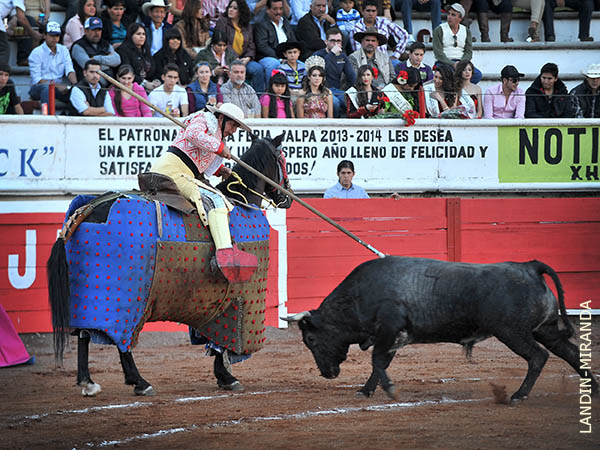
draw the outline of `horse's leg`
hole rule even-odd
[[[150,384],[146,380],[142,378],[136,366],[131,352],[119,352],[120,359],[125,377],[125,384],[130,385],[134,385],[134,392],[136,395],[147,396],[155,395],[155,392]]]
[[[231,373],[228,356],[213,350],[212,352],[215,356],[214,363],[214,374],[217,379],[218,386],[225,390],[238,391],[244,390],[242,385]]]
[[[77,381],[77,385],[82,386],[82,396],[94,396],[101,392],[101,386],[92,381],[89,371],[89,348],[90,336],[88,332],[84,330],[80,330],[78,337],[78,362]]]

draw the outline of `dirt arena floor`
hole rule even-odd
[[[205,357],[202,347],[189,345],[183,333],[144,333],[134,354],[140,372],[156,389],[154,397],[136,397],[131,387],[124,385],[115,347],[91,345],[90,366],[93,380],[102,385],[104,391],[94,398],[83,398],[76,384],[76,347],[67,352],[63,369],[55,369],[48,336],[28,335],[23,339],[38,361],[34,365],[0,369],[0,449],[86,449],[103,448],[184,449],[512,449],[598,449],[600,440],[600,399],[593,400],[590,426],[581,424],[579,379],[564,361],[551,355],[528,400],[516,406],[495,403],[491,384],[506,388],[509,395],[518,388],[526,372],[526,363],[494,339],[477,344],[471,363],[465,359],[460,346],[447,344],[410,346],[399,351],[388,371],[399,392],[397,401],[389,400],[380,388],[371,399],[357,398],[355,392],[370,374],[370,355],[353,346],[338,378],[330,381],[320,377],[312,356],[302,343],[299,331],[295,325],[287,330],[268,329],[268,346],[248,360],[234,366],[234,372],[247,389],[242,393],[230,393],[219,390],[212,375],[212,358]],[[600,321],[595,320],[593,327],[593,366],[597,374],[600,366]]]

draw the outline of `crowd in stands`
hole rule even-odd
[[[476,11],[482,41],[489,41],[488,10],[500,14],[500,42],[509,42],[512,7],[518,5],[531,11],[531,21],[528,31],[530,41],[540,41],[539,24],[543,22],[547,41],[555,40],[552,23],[554,7],[567,5],[578,11],[580,41],[594,40],[589,33],[594,0],[464,0],[447,6],[438,0],[395,0],[395,8],[403,13],[403,26],[392,20],[394,13],[390,0],[173,0],[172,4],[165,0],[53,0],[67,8],[63,25],[49,19],[50,0],[39,0],[37,7],[29,7],[29,0],[0,0],[0,19],[8,19],[9,30],[0,22],[0,114],[22,114],[24,110],[10,78],[8,35],[21,27],[16,58],[18,66],[29,66],[31,78],[30,99],[47,105],[53,88],[54,98],[64,104],[64,111],[74,115],[148,117],[159,116],[130,93],[129,89],[175,116],[184,116],[210,105],[231,102],[241,107],[247,117],[263,118],[402,117],[411,110],[430,118],[559,118],[600,116],[600,65],[592,62],[583,74],[583,82],[568,92],[556,64],[547,62],[526,92],[518,86],[523,74],[511,64],[502,69],[496,85],[484,91],[477,85],[483,76],[473,60],[473,37],[468,27],[469,11]],[[430,12],[433,32],[427,39],[422,32],[414,38],[411,17],[411,9]],[[422,41],[431,38],[435,60],[433,68],[423,63],[426,47]],[[117,79],[127,90],[109,84],[99,71]],[[441,8],[446,10],[446,21],[442,23]]]

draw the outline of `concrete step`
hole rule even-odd
[[[515,65],[520,72],[525,73],[539,74],[540,69],[546,62],[555,62],[559,67],[559,72],[578,74],[593,62],[600,62],[600,40],[595,42],[551,43],[473,43],[473,63],[481,72],[499,74],[502,68],[508,64]],[[428,44],[424,62],[431,65],[435,62],[431,44]]]
[[[561,11],[555,13],[554,27],[557,38],[561,42],[579,42],[578,37],[578,17],[576,12]],[[526,42],[527,32],[530,22],[530,17],[529,13],[518,12],[520,13],[513,13],[513,18],[511,24],[510,36],[517,42]],[[416,39],[417,33],[424,28],[432,32],[431,17],[428,13],[421,13],[413,12],[412,18],[413,28],[413,34]],[[490,27],[490,37],[493,42],[500,43],[500,38],[499,34],[500,26],[500,21],[498,15],[490,13],[489,25]],[[600,40],[600,11],[594,11],[590,28],[590,35],[594,37],[596,41]],[[473,36],[479,41],[481,37],[475,15],[472,13],[473,21],[470,26],[470,30]],[[540,25],[540,34],[542,41],[544,38],[543,25]],[[402,18],[395,20],[399,25],[403,26]],[[441,20],[445,21],[445,15],[444,13]],[[399,12],[397,16],[402,16]]]

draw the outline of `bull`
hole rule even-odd
[[[469,264],[418,258],[388,256],[382,259],[370,260],[358,266],[327,296],[318,309],[304,312],[285,318],[291,322],[297,321],[302,332],[303,342],[311,351],[322,376],[329,379],[337,377],[351,344],[359,344],[363,351],[372,346],[372,372],[365,384],[357,393],[366,397],[372,396],[379,382],[389,397],[396,398],[394,385],[385,372],[397,350],[407,344],[449,342],[463,345],[469,355],[474,344],[493,336],[528,362],[528,370],[522,385],[511,397],[511,404],[526,399],[543,368],[549,355],[542,345],[572,366],[582,378],[591,379],[592,393],[598,396],[598,384],[590,370],[580,368],[579,348],[568,339],[575,333],[565,309],[563,288],[555,271],[547,265],[536,260],[524,263],[508,262],[489,264]],[[547,274],[557,287],[558,301],[545,282],[542,274]]]

